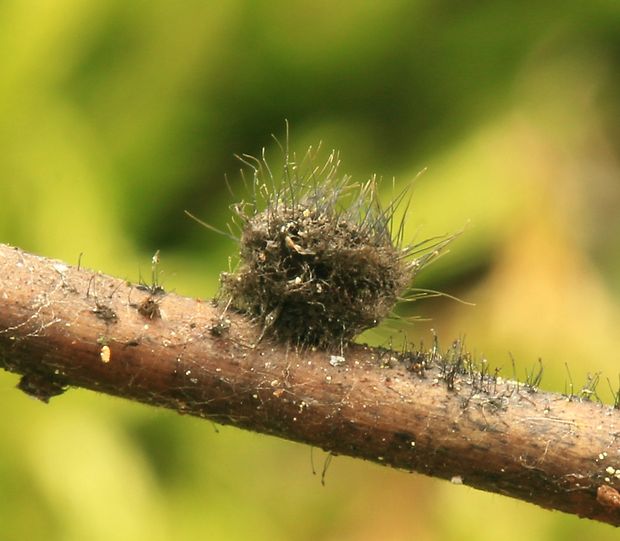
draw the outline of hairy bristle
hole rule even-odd
[[[339,156],[333,151],[322,165],[316,167],[314,150],[310,149],[299,164],[286,151],[281,176],[275,177],[264,156],[260,160],[244,156],[243,160],[253,171],[251,201],[238,203],[234,208],[240,232],[240,262],[235,272],[221,274],[220,299],[223,303],[258,319],[267,335],[302,346],[341,347],[364,330],[375,326],[388,315],[421,266],[437,254],[437,250],[423,251],[419,246],[402,246],[403,225],[394,226],[393,222],[397,207],[405,197],[405,191],[384,209],[378,201],[375,178],[363,184],[355,184],[349,176],[338,176]]]

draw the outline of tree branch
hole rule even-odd
[[[522,384],[469,372],[435,351],[406,356],[362,346],[349,346],[342,356],[323,351],[299,351],[265,341],[257,343],[261,330],[242,316],[227,313],[225,319],[212,304],[126,283],[122,280],[73,267],[0,244],[0,367],[22,375],[19,388],[46,401],[70,386],[78,386],[313,445],[323,449],[445,479],[620,526],[620,412],[609,406],[573,400],[558,394],[538,392]]]

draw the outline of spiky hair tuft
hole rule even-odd
[[[403,222],[394,224],[396,210],[406,197],[406,191],[402,192],[385,208],[378,202],[376,177],[362,184],[352,182],[351,176],[339,175],[339,155],[334,150],[322,165],[316,166],[317,151],[310,149],[299,163],[286,149],[281,174],[274,175],[263,153],[261,160],[244,155],[242,159],[252,172],[251,186],[252,200],[233,205],[236,223],[239,227],[240,260],[236,271],[221,274],[219,298],[221,303],[258,319],[262,324],[264,334],[296,345],[326,348],[341,347],[363,331],[376,325],[389,314],[420,268],[438,253],[438,243],[426,241],[415,245],[403,245]]]

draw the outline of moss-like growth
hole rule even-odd
[[[382,208],[377,197],[375,178],[363,184],[354,184],[348,176],[337,177],[338,157],[333,152],[323,167],[313,167],[313,154],[311,150],[299,165],[286,154],[281,181],[275,180],[265,159],[247,162],[253,169],[254,201],[233,206],[240,221],[240,263],[235,272],[221,274],[220,299],[222,303],[255,317],[262,323],[265,333],[279,340],[305,346],[332,347],[343,345],[364,330],[375,326],[390,313],[400,295],[409,285],[415,273],[436,251],[417,257],[421,246],[402,246],[402,222],[394,235],[393,221],[396,208],[403,198],[404,192],[386,208]]]

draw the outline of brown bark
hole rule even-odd
[[[317,446],[336,454],[344,454],[461,483],[615,525],[620,525],[620,412],[609,406],[575,400],[556,394],[535,391],[515,382],[479,376],[433,352],[415,358],[432,364],[427,369],[396,354],[356,345],[345,348],[342,359],[323,351],[302,351],[264,341],[257,343],[260,330],[242,316],[228,313],[229,323],[211,303],[133,286],[119,279],[76,268],[0,244],[0,367],[22,375],[20,389],[46,400],[70,386],[78,386]]]

